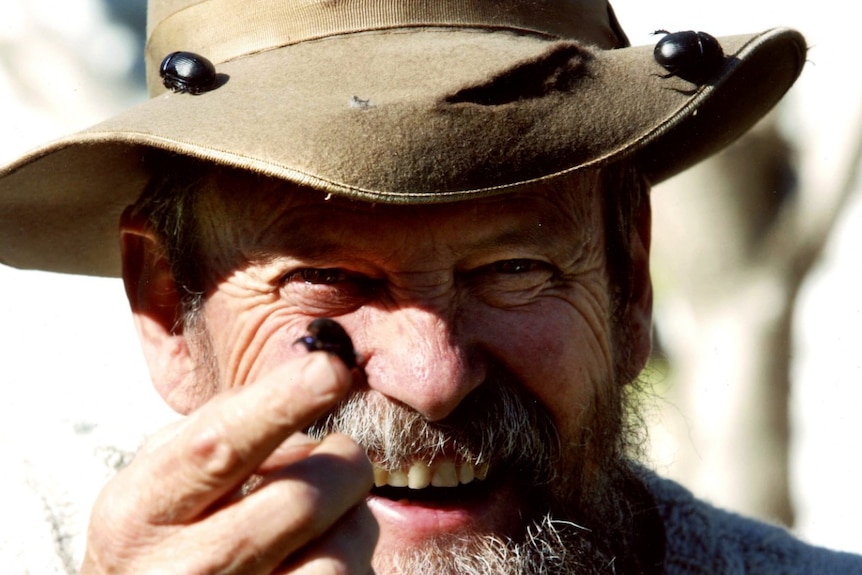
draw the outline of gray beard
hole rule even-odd
[[[596,552],[584,540],[585,529],[573,523],[554,519],[548,514],[542,520],[534,522],[527,528],[525,541],[517,542],[492,535],[454,536],[441,538],[387,559],[377,565],[377,575],[387,574],[408,575],[501,575],[566,574],[591,575],[616,573],[613,559]]]
[[[623,454],[625,443],[622,439],[622,396],[596,397],[583,422],[584,437],[564,446],[547,414],[535,400],[518,394],[517,388],[499,375],[467,397],[451,416],[440,422],[429,422],[413,410],[367,391],[356,391],[330,413],[306,430],[317,439],[333,432],[347,434],[365,448],[370,458],[380,466],[399,469],[419,455],[428,461],[445,452],[465,461],[489,464],[520,479],[527,505],[520,535],[507,539],[491,533],[468,532],[447,534],[388,557],[375,557],[376,575],[391,574],[416,575],[520,575],[543,574],[592,575],[622,573],[629,575],[647,573],[655,558],[644,561],[643,520],[655,511],[648,495],[631,470],[631,465]],[[621,389],[609,383],[598,389]]]

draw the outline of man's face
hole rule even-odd
[[[598,484],[609,454],[616,454],[619,396],[598,177],[588,173],[567,191],[522,193],[434,206],[388,206],[325,198],[317,193],[264,187],[238,189],[238,182],[220,182],[218,192],[206,195],[199,206],[201,238],[210,289],[199,322],[199,361],[216,381],[194,386],[196,393],[246,385],[302,350],[293,344],[315,317],[331,317],[344,325],[363,361],[354,396],[339,421],[320,422],[320,430],[346,431],[367,447],[376,471],[377,485],[368,502],[381,528],[374,566],[382,573],[412,550],[426,550],[450,540],[493,535],[502,540],[523,540],[530,525],[554,507],[578,507],[586,497],[577,491]],[[564,518],[583,520],[586,510],[562,510]]]

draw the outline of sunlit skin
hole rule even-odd
[[[494,384],[486,379],[491,363],[504,369],[549,412],[564,442],[578,441],[581,417],[599,392],[595,383],[612,381],[614,369],[607,274],[605,269],[601,202],[595,190],[598,176],[588,173],[571,194],[526,192],[433,206],[392,206],[329,198],[314,192],[271,188],[242,189],[241,198],[234,182],[226,182],[201,205],[201,228],[209,288],[202,316],[219,379],[213,386],[196,385],[195,370],[202,361],[193,339],[165,328],[169,321],[153,308],[167,309],[171,299],[170,278],[159,261],[157,244],[140,223],[126,222],[124,236],[127,260],[143,259],[144,273],[127,273],[127,287],[137,278],[139,291],[130,296],[154,383],[168,402],[181,412],[192,412],[212,399],[255,384],[299,361],[308,352],[293,344],[314,317],[332,317],[344,325],[362,359],[362,369],[354,373],[354,385],[407,406],[434,422],[447,417],[477,386]],[[506,478],[483,500],[458,507],[436,508],[433,504],[415,505],[371,497],[368,504],[380,528],[377,558],[447,530],[464,529],[510,535],[519,528],[519,497],[510,478]],[[644,294],[642,304],[633,306],[633,320],[646,322],[640,329],[648,332],[649,296]],[[648,351],[648,340],[642,337],[632,361],[643,363]],[[646,260],[645,245],[635,259]]]

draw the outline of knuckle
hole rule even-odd
[[[201,480],[206,483],[220,483],[227,479],[231,479],[236,470],[243,465],[246,455],[221,425],[215,424],[209,426],[196,434],[190,441],[188,453],[190,466],[196,470]]]
[[[128,494],[137,493],[122,480],[127,475],[122,472],[102,489],[94,504],[91,512],[86,553],[86,561],[92,572],[105,573],[124,573],[122,565],[127,565],[146,553],[147,542],[151,541],[154,535],[154,529],[137,510],[137,498]]]
[[[329,524],[324,514],[319,512],[326,502],[323,492],[316,486],[304,481],[288,481],[283,484],[284,493],[283,500],[291,502],[290,507],[286,514],[285,521],[285,530],[292,532],[304,532],[315,537],[324,531]]]

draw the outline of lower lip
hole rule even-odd
[[[368,498],[368,505],[381,527],[381,538],[390,532],[403,543],[411,542],[416,543],[442,534],[460,531],[468,531],[480,533],[493,533],[504,536],[511,535],[517,526],[520,515],[517,495],[514,489],[504,486],[489,487],[488,492],[482,496],[455,502],[439,502],[428,501],[394,500],[373,495]]]

